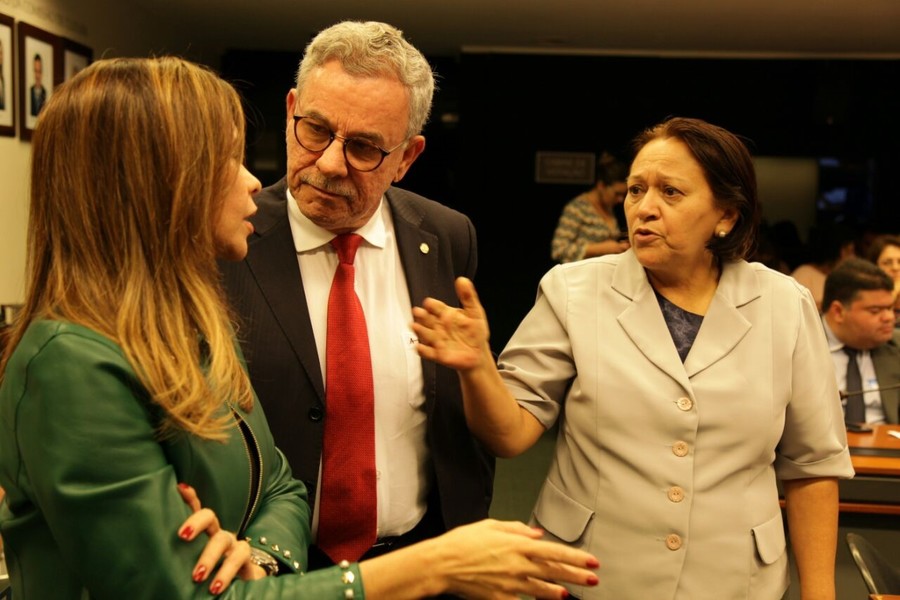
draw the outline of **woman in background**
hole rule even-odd
[[[518,593],[560,599],[566,591],[551,579],[592,584],[597,578],[586,566],[598,564],[590,554],[538,540],[541,533],[520,523],[482,521],[372,560],[291,576],[305,571],[311,516],[305,490],[275,446],[237,350],[215,260],[244,258],[259,182],[243,167],[244,119],[236,90],[211,72],[176,58],[99,60],[59,87],[46,104],[33,136],[26,298],[0,362],[0,486],[7,492],[0,509],[0,524],[15,600],[106,598],[188,599],[218,594],[230,598],[419,598],[446,592],[481,598],[515,598]]]
[[[900,327],[900,236],[892,235],[881,235],[874,238],[868,249],[867,258],[887,273],[894,280],[894,295],[895,327]]]
[[[846,224],[840,223],[827,223],[811,228],[809,235],[809,241],[807,245],[807,261],[795,268],[790,274],[794,279],[810,291],[819,311],[823,310],[822,305],[825,281],[829,273],[841,262],[855,255],[856,232]]]
[[[565,263],[591,257],[622,252],[629,247],[627,240],[622,240],[616,215],[615,208],[623,202],[626,192],[625,181],[628,167],[607,153],[603,153],[598,160],[595,185],[566,204],[559,219],[551,244],[551,256],[556,262]]]

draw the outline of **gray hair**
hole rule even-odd
[[[435,86],[435,77],[430,65],[420,51],[410,44],[399,29],[381,22],[343,21],[327,28],[318,33],[307,46],[297,72],[296,87],[299,92],[313,70],[332,60],[338,60],[346,71],[352,75],[368,77],[382,75],[396,76],[409,92],[409,121],[407,125],[407,137],[420,134],[430,114]]]

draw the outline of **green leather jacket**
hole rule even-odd
[[[281,563],[281,575],[251,582],[235,581],[219,598],[272,598],[344,599],[349,587],[357,600],[364,597],[357,565],[350,566],[356,580],[346,585],[338,567],[302,574],[310,535],[310,510],[304,485],[292,477],[287,462],[275,447],[259,402],[249,414],[236,409],[235,420],[244,423],[232,429],[226,442],[205,441],[185,433],[162,439],[156,434],[162,412],[149,398],[119,346],[90,329],[59,321],[39,321],[32,323],[9,362],[0,392],[0,484],[7,492],[0,509],[0,533],[4,541],[15,600],[138,599],[174,600],[212,597],[208,591],[211,579],[199,584],[192,582],[192,570],[208,539],[206,534],[189,543],[178,538],[177,530],[191,512],[176,490],[179,481],[195,486],[202,503],[216,512],[223,528],[251,539],[251,544],[274,555]]]

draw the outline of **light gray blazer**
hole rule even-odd
[[[602,561],[597,588],[571,587],[572,594],[584,599],[780,599],[789,584],[788,558],[776,479],[853,476],[832,362],[816,307],[808,291],[790,278],[756,263],[737,262],[725,265],[718,288],[685,363],[680,360],[654,293],[633,251],[556,266],[542,278],[535,304],[499,357],[503,378],[515,397],[547,427],[560,420],[555,455],[532,515],[549,537],[592,552]]]

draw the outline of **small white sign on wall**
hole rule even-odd
[[[596,155],[592,153],[564,152],[537,152],[535,164],[535,182],[540,183],[573,184],[591,185],[595,183],[595,175]]]

